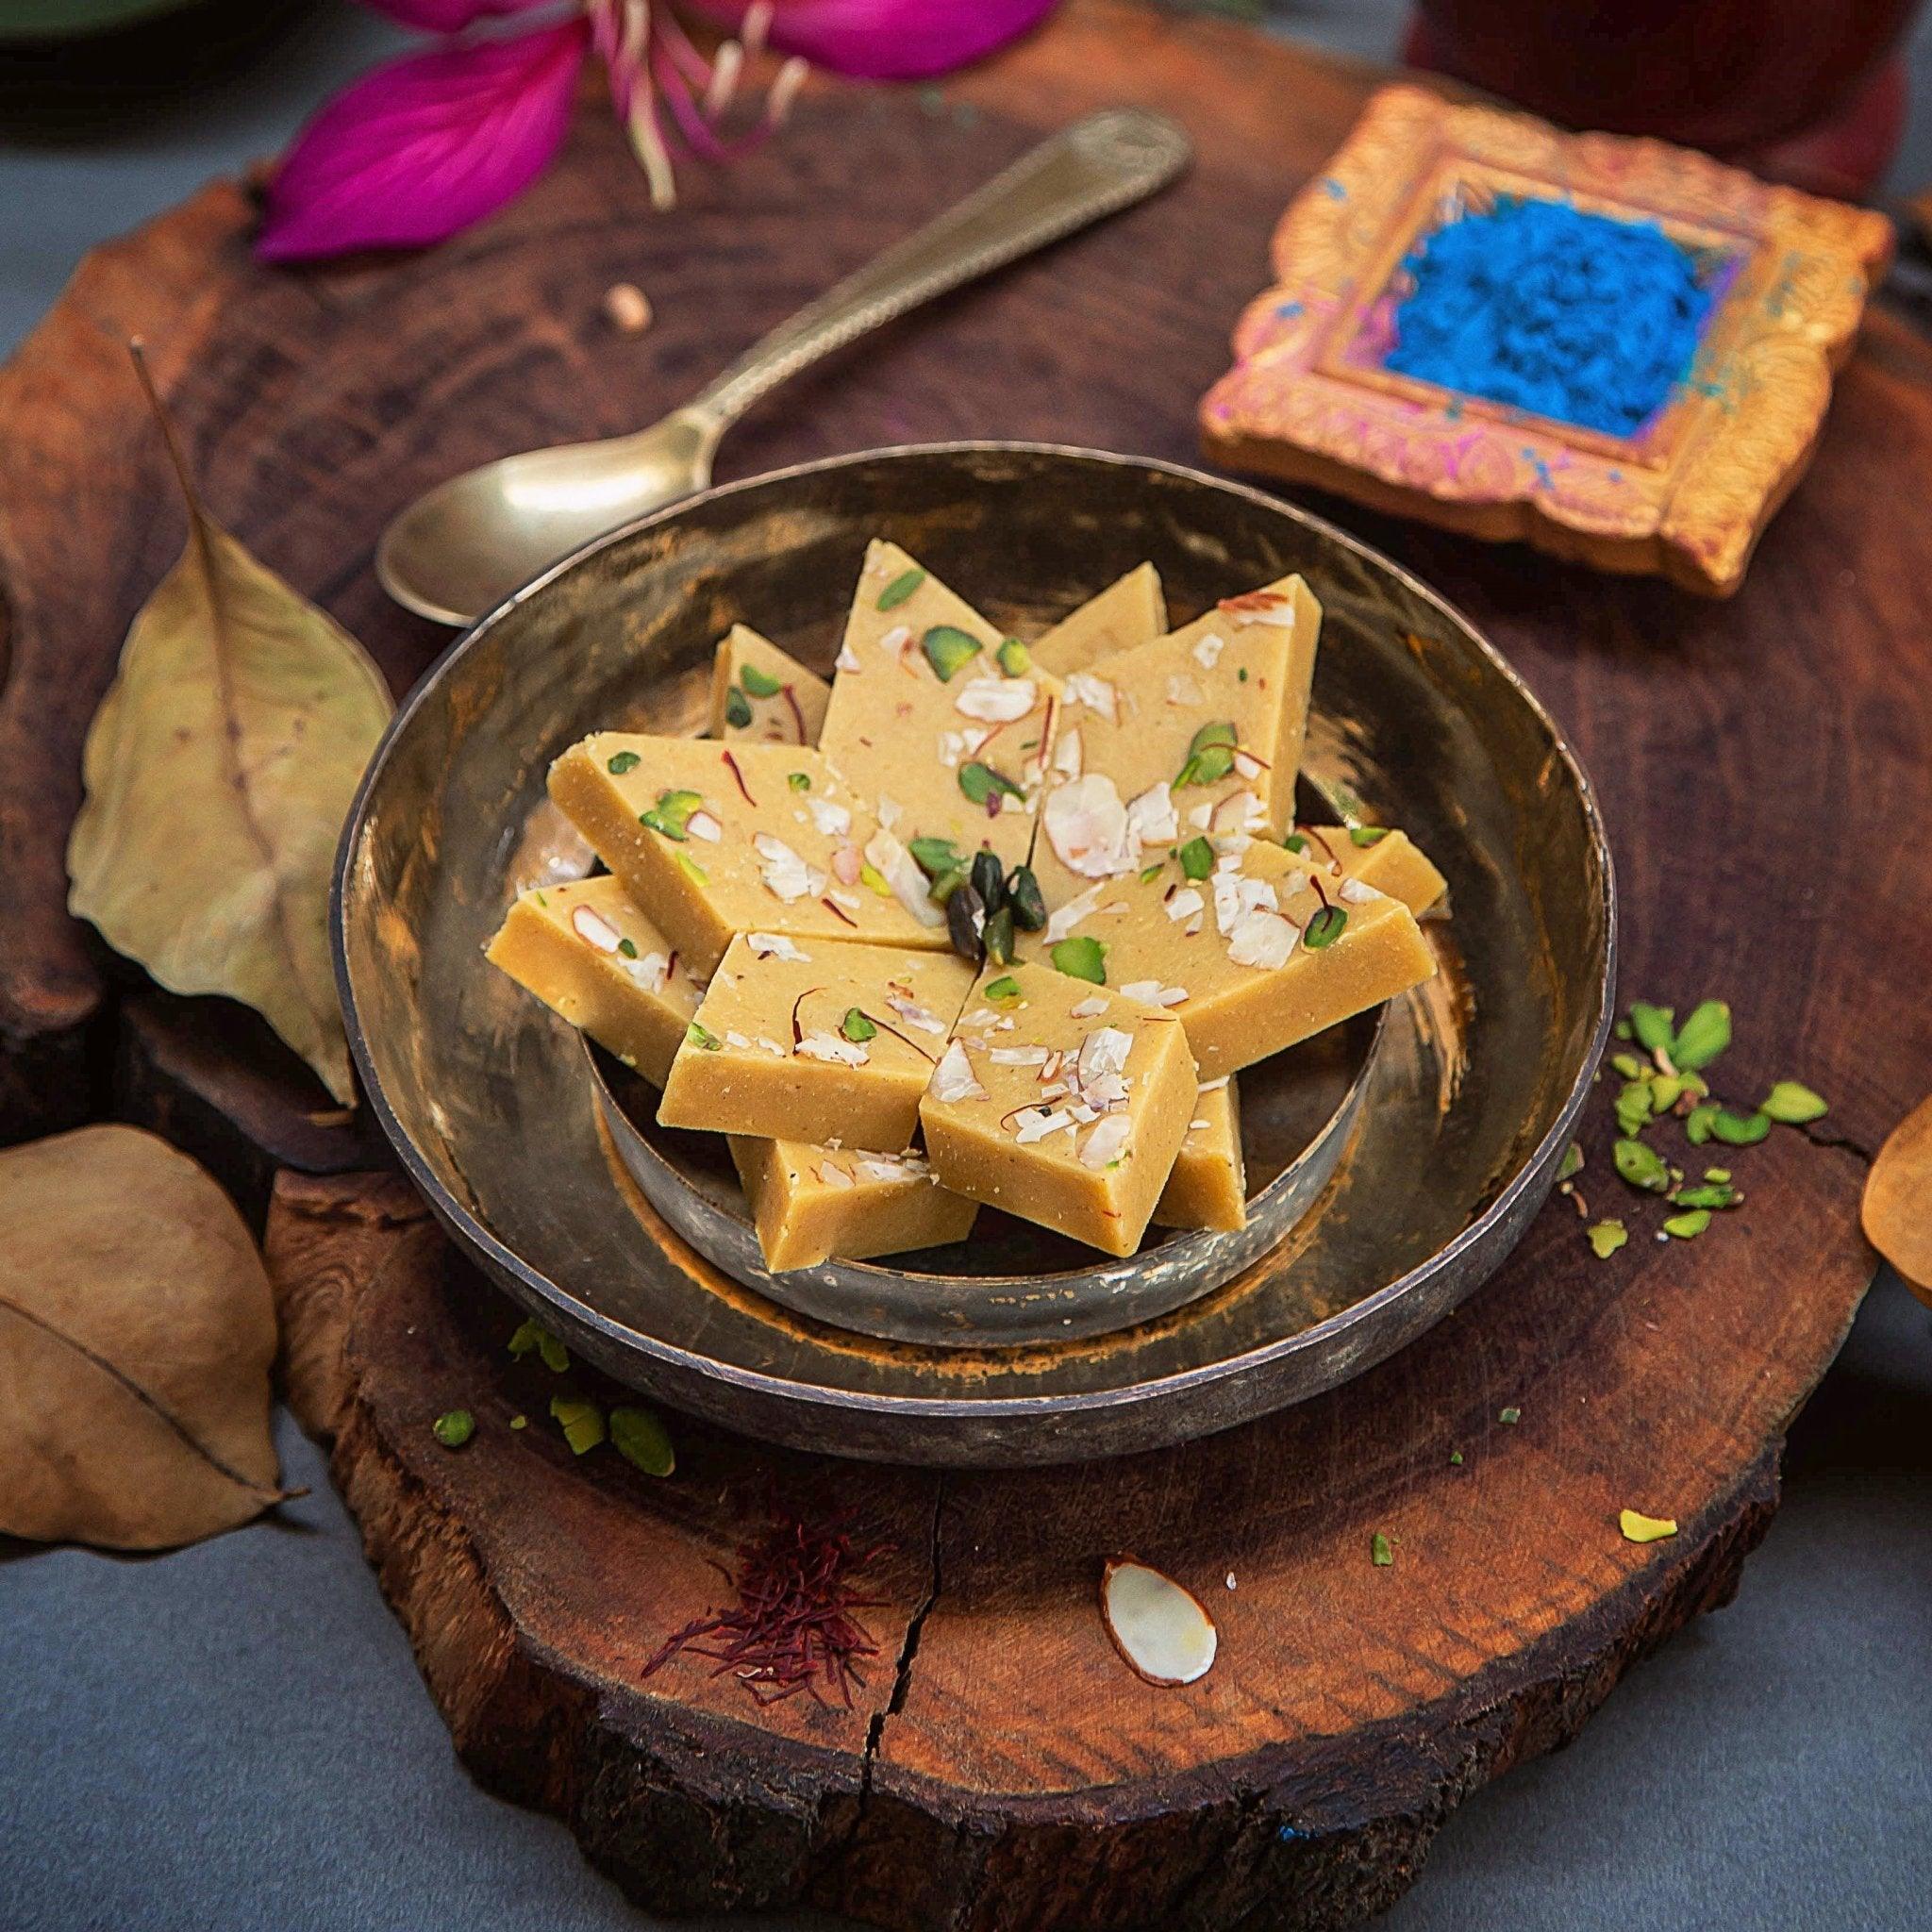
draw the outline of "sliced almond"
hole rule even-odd
[[[1144,1682],[1170,1689],[1193,1682],[1206,1674],[1215,1660],[1219,1636],[1211,1616],[1192,1593],[1166,1574],[1127,1556],[1107,1562],[1100,1591],[1101,1613],[1109,1637],[1124,1661]]]

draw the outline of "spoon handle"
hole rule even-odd
[[[1091,114],[1044,142],[932,223],[887,250],[757,342],[687,408],[723,428],[778,384],[858,337],[929,300],[1147,197],[1180,175],[1192,157],[1185,130],[1165,116],[1124,108]]]

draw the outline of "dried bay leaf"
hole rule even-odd
[[[1868,1239],[1927,1304],[1932,1306],[1932,1098],[1926,1099],[1893,1130],[1881,1148],[1867,1177],[1862,1203],[1862,1224]]]
[[[150,1133],[107,1124],[0,1152],[0,1533],[131,1550],[172,1548],[243,1524],[283,1498],[269,1425],[275,1321],[268,1279],[249,1234],[225,1192],[192,1162]]]
[[[203,510],[143,364],[136,356],[187,502],[190,528],[185,552],[133,621],[113,683],[92,723],[83,758],[86,798],[69,839],[70,908],[172,991],[225,994],[255,1008],[310,1065],[338,1102],[356,1100],[327,943],[327,896],[336,843],[356,787],[393,708],[380,672],[350,635],[261,564]]]

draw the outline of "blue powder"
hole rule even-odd
[[[1414,287],[1394,313],[1396,339],[1385,360],[1391,371],[1574,425],[1620,436],[1631,436],[1657,411],[1690,369],[1713,297],[1690,254],[1651,223],[1636,224],[1579,210],[1566,203],[1505,195],[1488,212],[1468,214],[1431,233],[1403,265]]]

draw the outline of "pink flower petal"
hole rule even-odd
[[[365,248],[422,246],[443,239],[494,210],[527,187],[557,152],[568,128],[577,74],[589,42],[586,24],[577,19],[520,36],[429,52],[377,70],[325,106],[297,139],[269,185],[267,211],[256,252],[264,260],[291,260]]]
[[[881,79],[914,79],[941,74],[977,60],[1030,28],[1051,12],[1057,0],[775,0],[770,37],[774,47],[837,73]],[[735,28],[748,10],[744,0],[694,0],[694,10]]]
[[[549,0],[361,0],[365,6],[405,25],[436,33],[455,33],[481,18],[511,14],[547,4]]]

